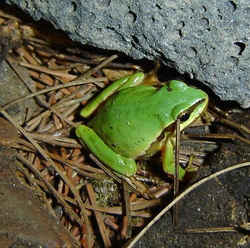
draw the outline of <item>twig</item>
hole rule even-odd
[[[79,194],[78,190],[76,190],[76,188],[71,182],[71,181],[57,165],[56,163],[53,163],[53,167],[63,180],[69,187],[76,199],[81,210],[81,216],[83,217],[82,222],[84,222],[86,224],[87,238],[88,244],[90,245],[91,241],[93,238],[93,231],[91,227],[89,219],[86,213],[86,210],[83,202]]]
[[[99,211],[94,210],[94,215],[95,213],[96,220],[98,224],[99,230],[101,234],[105,247],[111,247],[111,242],[110,240],[103,221],[101,213],[97,212]],[[91,203],[93,206],[94,208],[96,205],[96,200],[94,191],[92,185],[88,183],[86,186]]]
[[[185,233],[210,233],[227,232],[238,232],[237,227],[213,227],[209,228],[199,228],[185,229]]]
[[[46,160],[50,162],[52,165],[53,163],[53,162],[50,158],[37,142],[32,138],[30,134],[25,131],[19,124],[15,122],[13,118],[4,110],[0,111],[6,119],[7,119],[22,133],[32,144],[40,153],[45,159]]]
[[[52,56],[59,59],[60,60],[64,60],[72,62],[90,65],[97,65],[101,62],[91,59],[85,59],[80,57],[74,56],[76,55],[61,54],[56,51],[51,49],[51,51],[49,51],[52,54],[45,57],[52,57]],[[139,70],[141,68],[138,66],[133,65],[135,64],[123,63],[125,64],[119,63],[109,63],[108,65],[104,65],[103,68],[106,67],[104,68],[110,67],[110,68],[129,69]],[[44,56],[44,52],[48,52],[48,50],[48,49],[43,48],[39,47],[37,50],[36,48],[36,52],[42,56]],[[39,50],[40,49],[40,52]]]
[[[7,61],[11,67],[17,75],[22,81],[26,86],[32,93],[36,93],[32,86],[31,86],[33,81],[27,76],[25,76],[25,72],[22,70],[20,70],[19,65],[15,65],[16,63],[9,57]],[[74,123],[73,123],[68,120],[54,108],[52,107],[46,102],[38,95],[35,96],[39,104],[44,107],[47,108],[55,114],[60,118],[67,123],[72,126],[74,126]],[[25,82],[27,81],[23,78],[29,78],[29,82]]]
[[[123,199],[125,203],[125,207],[124,205],[125,211],[125,216],[123,216],[123,220],[121,232],[121,235],[123,239],[127,239],[131,237],[132,232],[131,227],[131,208],[129,196],[129,191],[127,181],[126,183],[123,179]]]
[[[90,77],[90,75],[91,75],[102,68],[104,66],[108,64],[112,61],[117,58],[117,55],[114,55],[110,57],[102,62],[97,66],[96,67],[91,69],[83,74],[78,78],[76,79],[79,80],[87,80],[85,79]],[[79,87],[79,89],[76,89],[69,97],[62,100],[62,102],[66,101],[71,98],[72,98],[79,93],[82,89],[82,87]]]
[[[27,95],[18,99],[6,104],[2,107],[0,108],[0,112],[7,109],[8,108],[13,105],[17,103],[21,102],[25,100],[48,92],[53,91],[60,89],[69,87],[74,86],[91,83],[96,82],[106,81],[104,80],[107,78],[89,78],[91,79],[86,79],[83,81],[78,81],[69,83],[62,85],[55,86],[53,87],[49,87],[43,90],[38,91],[34,93]]]
[[[66,147],[73,148],[81,148],[82,146],[75,141],[77,140],[69,138],[57,136],[44,134],[36,133],[29,133],[30,136],[36,140],[45,142],[46,143],[54,145]]]
[[[16,63],[12,57],[8,56],[7,59],[6,59],[9,65],[16,74],[17,76],[25,85],[33,94],[35,90],[31,87],[35,84],[34,83],[32,79],[28,76],[28,72],[18,65],[18,63]],[[48,103],[43,100],[38,94],[37,96],[35,96],[38,102],[41,106],[46,107],[48,106]]]
[[[78,168],[71,162],[65,159],[64,160],[55,155],[51,153],[49,153],[52,158],[57,161],[66,165],[67,166],[68,166],[74,170],[78,172],[78,173],[83,175],[86,176],[97,179],[98,180],[103,179],[107,176],[105,174],[101,174],[91,173],[81,170],[83,169]]]
[[[160,187],[160,189],[156,190],[158,191],[152,192],[153,196],[157,199],[168,193],[169,193],[169,192],[171,189],[172,188],[168,185],[164,187]]]
[[[3,110],[1,113],[28,139],[40,153],[48,162],[60,175],[67,182],[71,185],[72,194],[73,193],[75,193],[75,195],[81,209],[81,213],[82,215],[87,228],[87,237],[89,237],[87,240],[89,245],[90,243],[90,238],[91,234],[89,222],[88,218],[84,210],[84,208],[81,200],[79,195],[78,194],[67,179],[60,170],[59,170],[54,162],[41,147],[24,129],[11,118],[7,112]],[[45,181],[47,186],[62,204],[65,208],[65,210],[69,212],[80,225],[81,227],[82,225],[82,220],[72,211],[71,211],[70,207],[64,200],[60,194],[46,181]]]
[[[35,65],[23,62],[18,63],[22,66],[41,72],[42,72],[56,76],[58,76],[66,79],[71,81],[72,80],[76,79],[77,77],[77,76],[67,73],[57,70],[58,71],[49,69],[47,67],[38,65]]]
[[[162,202],[161,201],[160,199],[154,199],[150,200],[140,200],[132,202],[131,203],[131,210],[139,210],[148,208],[157,206],[158,205]]]
[[[111,177],[116,181],[119,183],[121,183],[121,179],[117,176],[110,170],[106,167],[92,154],[89,155],[89,156],[100,168],[104,170],[105,173]]]
[[[218,121],[229,126],[239,130],[247,133],[250,134],[250,129],[248,128],[244,125],[236,123],[235,122],[222,117],[216,117],[218,118],[217,122]]]
[[[80,217],[77,215],[75,213],[71,208],[65,201],[62,196],[58,193],[52,185],[43,178],[41,174],[29,161],[19,154],[17,154],[17,159],[19,160],[26,165],[27,165],[30,170],[40,179],[53,194],[57,200],[61,203],[68,215],[80,225],[82,225]]]
[[[90,205],[86,204],[85,207],[90,210],[95,210],[101,212],[103,212],[109,214],[122,215],[122,207],[102,207],[98,206],[94,207]],[[147,218],[150,218],[151,216],[152,215],[148,212],[144,211],[131,211],[131,216]]]
[[[178,118],[176,122],[176,132],[175,149],[175,167],[174,184],[174,197],[175,199],[179,192],[179,157],[180,139],[180,119]],[[173,208],[173,222],[175,226],[178,224],[178,204],[176,204]]]
[[[0,10],[0,16],[8,19],[10,19],[20,22],[22,21],[18,18],[12,15],[10,15],[3,12],[5,11]]]
[[[250,140],[242,137],[236,134],[209,134],[201,136],[200,135],[196,135],[192,134],[193,135],[185,135],[191,138],[196,138],[203,139],[201,138],[210,139],[231,139],[233,140],[238,139],[243,142],[247,144],[250,144]]]
[[[240,163],[212,174],[209,176],[202,179],[191,186],[184,191],[180,194],[157,215],[153,220],[148,223],[144,229],[140,232],[139,232],[137,236],[126,244],[125,244],[124,248],[132,248],[139,239],[149,230],[151,226],[155,223],[170,209],[178,202],[188,194],[195,189],[206,182],[228,172],[229,172],[233,170],[245,167],[250,166],[250,162],[246,162],[244,163]]]
[[[99,70],[114,60],[118,57],[117,55],[114,55],[110,56],[110,57],[106,59],[94,68],[89,70],[90,71],[85,72],[82,76],[83,78],[87,78],[91,75]]]

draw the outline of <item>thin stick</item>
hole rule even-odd
[[[13,58],[9,56],[8,57],[6,60],[10,66],[17,76],[29,90],[30,91],[33,93],[35,93],[35,89],[32,87],[34,84],[34,83],[30,76],[29,78],[28,71],[23,69],[23,67],[19,66],[19,64],[15,62]],[[47,108],[48,107],[48,103],[44,101],[41,97],[41,96],[36,95],[38,96],[35,96],[37,100],[40,105]]]
[[[7,119],[25,136],[40,153],[49,164],[54,167],[56,171],[62,176],[63,173],[60,173],[60,170],[59,170],[54,162],[49,156],[33,138],[18,124],[17,124],[7,112],[3,110],[1,112],[5,117]],[[71,216],[73,216],[76,221],[82,226],[82,225],[84,221],[87,226],[87,238],[88,244],[90,244],[91,233],[90,226],[89,224],[88,226],[89,221],[86,214],[85,213],[83,205],[82,206],[81,201],[80,199],[79,203],[81,210],[81,214],[83,215],[83,219],[80,219],[72,210],[71,212]],[[70,207],[68,205],[57,191],[48,183],[47,187],[52,191],[65,208],[65,210],[69,211]],[[76,195],[76,199],[79,200],[80,196]],[[74,187],[70,190],[73,190],[72,192],[74,193]],[[66,180],[65,177],[64,180]]]
[[[97,66],[89,70],[80,76],[77,80],[87,80],[85,79],[91,76],[89,75],[91,75],[99,70],[103,67],[108,64],[119,56],[115,55],[112,55],[112,56],[102,62]],[[72,94],[67,97],[63,99],[62,98],[62,102],[66,101],[71,98],[72,98],[79,93],[82,89],[82,87],[79,87],[81,88],[75,90]]]
[[[230,232],[238,232],[237,227],[212,227],[210,228],[197,228],[187,229],[186,228],[185,233],[213,233]]]
[[[40,153],[44,158],[52,164],[53,164],[53,161],[51,159],[41,147],[31,136],[29,133],[28,133],[17,123],[15,121],[5,110],[1,110],[3,111],[0,111],[7,120],[8,120],[21,132],[32,144]]]
[[[180,139],[180,119],[178,118],[176,122],[176,132],[175,157],[175,168],[174,185],[174,198],[176,198],[179,192],[179,157]],[[176,204],[173,209],[173,221],[175,227],[178,223],[178,204]]]
[[[14,20],[18,22],[22,22],[21,19],[18,18],[12,15],[7,14],[2,10],[0,10],[0,16],[5,18]]]
[[[119,183],[121,183],[121,179],[117,176],[110,170],[106,167],[92,154],[89,155],[89,156],[100,168],[104,170],[104,172],[112,178]]]
[[[36,133],[29,133],[31,137],[35,139],[35,140],[42,141],[45,143],[46,143],[59,146],[73,148],[81,148],[82,146],[76,142],[76,140],[72,138],[72,139],[70,138],[57,136],[44,134]]]
[[[243,142],[247,144],[250,144],[250,140],[242,137],[236,134],[211,134],[201,135],[203,136],[192,134],[188,134],[190,135],[186,135],[187,137],[192,138],[196,138],[203,139],[201,138],[210,139],[231,139],[233,140],[238,139]]]
[[[110,57],[106,59],[98,65],[92,69],[91,69],[82,75],[83,78],[87,78],[91,75],[99,70],[105,66],[110,63],[118,57],[117,55],[114,55],[110,56]]]
[[[49,57],[53,57],[52,56],[59,59],[60,60],[64,60],[76,63],[91,65],[97,65],[101,62],[96,60],[90,59],[86,59],[78,57],[74,55],[71,55],[59,53],[55,50],[47,51],[49,50],[43,47],[38,47],[36,50],[36,52],[40,55],[44,57],[44,53],[42,52],[49,52],[52,54],[47,56]],[[106,68],[108,67],[111,68],[127,69],[142,70],[139,66],[133,64],[127,63],[110,63],[107,65],[102,66]]]
[[[85,204],[85,207],[90,210],[95,210],[101,212],[103,212],[109,214],[118,215],[122,215],[122,207],[116,206],[118,207],[102,207],[98,206],[92,207],[94,206],[90,205]],[[150,218],[151,216],[152,215],[148,212],[144,211],[131,211],[131,216],[134,216],[146,218]]]
[[[50,87],[47,88],[25,96],[11,102],[6,104],[2,107],[0,108],[0,112],[7,109],[8,108],[13,105],[20,102],[25,100],[36,96],[42,94],[52,91],[54,91],[60,89],[69,87],[74,86],[91,83],[95,82],[99,82],[104,81],[107,79],[103,77],[101,78],[96,78],[84,79],[84,81],[80,81],[76,80],[74,82],[61,85]]]
[[[36,93],[34,89],[31,86],[33,82],[30,77],[27,76],[25,77],[25,71],[20,69],[20,66],[15,63],[11,57],[10,56],[7,60],[9,64],[13,70],[16,74],[26,86],[32,93]],[[47,108],[55,114],[62,120],[64,121],[71,126],[74,126],[74,123],[70,121],[63,117],[63,115],[58,112],[57,111],[54,107],[49,107],[51,106],[40,97],[42,96],[37,96],[39,95],[35,96],[38,101],[39,104],[44,107]],[[24,78],[28,78],[28,82],[26,82],[26,80]],[[27,75],[27,72],[26,73]]]
[[[54,162],[53,166],[55,170],[60,176],[63,180],[69,187],[77,202],[81,211],[81,215],[82,223],[84,222],[86,224],[87,228],[87,237],[90,245],[90,243],[93,237],[93,231],[91,227],[89,219],[86,213],[87,212],[85,207],[78,190],[76,188],[71,181],[65,174],[63,170],[55,163]]]
[[[71,168],[77,172],[78,173],[82,175],[97,179],[98,180],[102,180],[106,178],[107,176],[105,174],[101,174],[91,173],[84,171],[78,167],[75,166],[73,162],[71,162],[68,160],[59,158],[59,157],[51,153],[49,153],[52,158],[57,161],[64,164],[65,165]]]
[[[47,67],[43,66],[30,64],[25,62],[20,62],[19,64],[22,66],[41,72],[42,72],[56,76],[62,77],[68,80],[72,80],[76,79],[77,76],[64,72],[57,70],[58,71],[49,69]]]
[[[123,200],[125,203],[125,207],[124,205],[125,211],[125,215],[123,217],[123,221],[121,233],[122,238],[126,239],[130,238],[132,233],[131,226],[131,206],[129,196],[129,191],[127,181],[126,183],[123,179],[122,184],[123,182]]]
[[[138,235],[127,244],[123,247],[126,248],[132,248],[139,239],[148,231],[151,226],[155,223],[170,209],[178,202],[188,194],[195,189],[206,182],[228,172],[232,171],[233,170],[245,167],[250,166],[250,162],[246,162],[244,163],[240,163],[217,172],[212,174],[209,176],[202,179],[191,186],[184,191],[180,194],[169,204],[151,221],[150,221],[142,231],[138,233]]]
[[[110,240],[103,221],[102,214],[99,212],[95,210],[93,210],[96,218],[96,220],[98,224],[99,230],[101,234],[104,244],[105,247],[111,247],[111,242]],[[88,183],[86,186],[90,200],[91,203],[94,208],[96,205],[96,200],[94,191],[92,185]]]
[[[30,161],[29,161],[23,157],[21,155],[17,154],[17,159],[21,161],[23,163],[28,166],[31,171],[44,183],[49,190],[51,192],[52,192],[56,199],[61,203],[64,208],[65,212],[74,220],[80,225],[82,225],[80,217],[73,211],[72,211],[71,207],[67,204],[63,198],[55,189],[51,184],[44,179],[39,171],[32,165]]]
[[[236,129],[238,129],[249,134],[250,134],[250,129],[244,125],[236,123],[233,121],[227,119],[220,116],[218,117],[218,121],[222,123],[227,125]]]

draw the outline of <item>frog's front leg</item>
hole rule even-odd
[[[116,153],[106,145],[100,137],[96,134],[94,130],[85,125],[81,125],[76,128],[76,135],[101,162],[108,166],[115,171],[123,175],[127,176],[131,176],[135,174],[137,169],[136,163],[133,159],[127,158]]]
[[[164,172],[170,175],[174,176],[175,174],[175,135],[171,134],[167,134],[166,136],[165,145],[163,146],[162,153],[162,160],[163,168]],[[183,169],[179,164],[178,169],[179,169],[178,173],[178,177],[180,181],[181,180],[184,178],[185,174],[185,169]]]
[[[102,103],[110,96],[119,90],[131,87],[133,87],[142,83],[144,78],[144,74],[142,72],[138,72],[134,74],[129,76],[124,77],[114,82],[106,88],[89,103],[87,104],[85,108],[83,108],[80,114],[81,116],[85,117],[85,118],[90,116],[99,106]]]

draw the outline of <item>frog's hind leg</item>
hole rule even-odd
[[[115,171],[123,175],[127,176],[131,176],[135,174],[137,169],[136,163],[133,159],[127,158],[116,153],[105,144],[100,137],[96,134],[94,130],[85,125],[81,125],[76,128],[76,134],[80,140],[84,142],[84,143],[93,154],[103,163],[108,166]]]

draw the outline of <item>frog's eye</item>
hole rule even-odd
[[[180,121],[183,122],[187,121],[189,119],[190,115],[190,113],[184,113],[180,116],[179,117]]]

